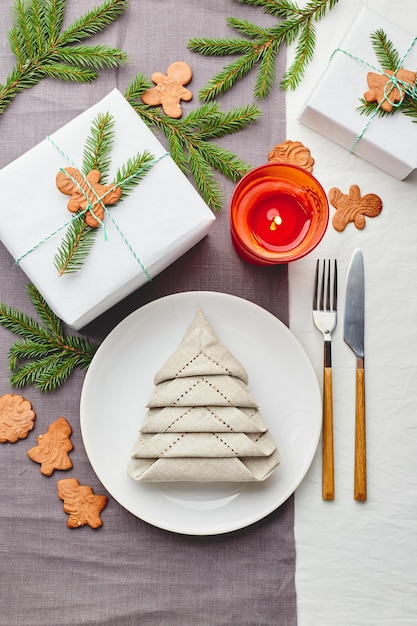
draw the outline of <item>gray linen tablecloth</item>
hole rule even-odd
[[[0,552],[1,600],[0,623],[4,626],[127,625],[205,626],[236,625],[295,626],[296,611],[294,577],[295,559],[292,498],[264,520],[243,530],[212,537],[192,537],[177,535],[151,526],[125,511],[111,496],[103,515],[103,527],[95,531],[87,526],[73,530],[67,528],[67,517],[58,498],[56,484],[61,477],[76,477],[81,483],[91,485],[96,493],[106,493],[88,462],[82,441],[79,422],[79,403],[84,374],[78,371],[60,390],[48,395],[27,387],[22,393],[32,402],[37,414],[36,427],[25,440],[0,445]],[[155,71],[164,71],[172,61],[185,60],[193,67],[194,77],[190,87],[195,94],[222,66],[225,59],[205,58],[187,51],[186,44],[191,36],[231,36],[225,17],[231,15],[267,24],[272,22],[261,10],[229,0],[185,0],[179,3],[172,0],[132,0],[126,14],[96,39],[123,48],[129,55],[129,63],[122,69],[102,72],[92,85],[76,85],[47,80],[19,95],[0,119],[1,152],[0,165],[4,166],[117,87],[123,92],[137,72],[149,77]],[[234,184],[218,176],[225,195],[225,206],[207,238],[154,280],[84,329],[81,334],[100,340],[131,311],[160,296],[186,290],[213,290],[237,295],[260,304],[288,324],[287,267],[265,269],[247,265],[237,257],[231,246],[226,205]],[[271,97],[261,104],[263,119],[244,131],[222,139],[221,143],[255,166],[265,162],[270,149],[285,138],[284,97],[276,86]],[[36,444],[36,437],[62,414],[73,426],[73,470],[46,478],[27,456],[27,450]],[[27,278],[0,244],[0,301],[34,315],[26,294]],[[2,2],[0,31],[2,40],[1,81],[14,64],[7,42],[13,2]],[[247,78],[218,101],[223,110],[251,102],[254,77]],[[0,368],[1,394],[15,391],[10,386],[6,355],[14,336],[0,328]],[[67,24],[99,2],[92,0],[67,0],[66,20]],[[187,112],[197,106],[196,96],[183,107]],[[285,59],[281,53],[276,72],[282,71]]]

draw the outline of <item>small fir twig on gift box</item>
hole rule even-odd
[[[201,196],[212,210],[219,211],[224,203],[221,189],[215,177],[215,170],[235,182],[251,169],[250,165],[228,150],[211,141],[241,130],[258,120],[261,115],[260,109],[254,104],[239,107],[227,112],[222,112],[216,103],[208,103],[189,113],[182,119],[173,119],[161,113],[160,109],[149,106],[142,102],[141,97],[152,85],[142,74],[138,74],[125,91],[125,97],[141,118],[147,125],[161,131],[168,141],[168,149],[173,159],[183,172],[191,175]]]
[[[54,258],[54,263],[59,275],[67,273],[73,273],[81,269],[91,250],[101,220],[97,221],[95,226],[89,225],[86,220],[89,214],[90,208],[83,211],[78,211],[71,222]],[[100,185],[104,185],[108,176],[111,162],[110,155],[114,140],[114,117],[108,113],[98,114],[92,123],[90,134],[86,139],[83,156],[82,173],[84,180],[88,180],[89,173],[93,171],[100,171]],[[114,205],[126,198],[136,185],[138,185],[153,165],[154,156],[146,150],[142,153],[138,153],[118,169],[114,179],[108,187],[121,190],[120,196]],[[80,185],[72,184],[72,190],[79,193]],[[64,177],[64,185],[71,185],[72,177],[69,181]],[[95,215],[94,206],[92,206],[90,211]],[[101,204],[96,199],[96,205]],[[85,199],[88,203],[87,193]]]
[[[17,63],[0,87],[0,115],[4,112],[18,93],[35,85],[45,78],[50,78],[81,83],[91,83],[98,75],[98,70],[105,68],[115,68],[126,62],[128,56],[122,51],[104,44],[86,45],[81,41],[102,31],[120,17],[127,7],[127,0],[107,0],[86,13],[62,30],[65,10],[66,0],[16,0],[13,8],[14,24],[8,34],[9,44]]]
[[[338,0],[311,0],[302,8],[290,0],[239,0],[240,2],[261,8],[265,13],[277,18],[277,23],[269,28],[260,26],[247,20],[230,17],[227,19],[228,25],[241,36],[233,38],[191,38],[188,43],[188,49],[206,56],[234,56],[238,58],[228,64],[214,76],[200,92],[199,96],[202,101],[209,101],[231,89],[236,82],[256,68],[256,79],[254,89],[254,96],[263,99],[269,95],[275,82],[275,60],[281,46],[287,46],[296,43],[294,60],[280,81],[280,87],[285,90],[296,88],[304,76],[306,67],[314,55],[316,36],[314,22],[320,19],[337,4]]]
[[[42,323],[21,312],[0,302],[0,325],[15,334],[22,338],[12,344],[9,350],[9,369],[12,373],[10,380],[11,386],[20,388],[30,384],[44,392],[50,392],[62,385],[76,368],[87,369],[99,345],[81,336],[65,334],[61,320],[53,312],[34,286],[29,283],[27,290],[30,299]]]
[[[379,63],[382,71],[397,72],[402,69],[400,66],[401,62],[401,58],[400,54],[396,49],[393,43],[382,29],[376,29],[370,36],[372,47]],[[377,101],[368,101],[364,98],[360,98],[361,105],[357,108],[361,113],[369,116],[374,115],[380,116],[393,115],[396,111],[400,111],[417,122],[417,94],[413,97],[404,90],[401,100],[389,111],[384,110]],[[385,97],[390,98],[390,87],[388,87],[385,94],[381,94]],[[417,81],[412,85],[407,85],[417,91]],[[401,79],[398,83],[401,89]],[[395,81],[392,86],[395,87]]]

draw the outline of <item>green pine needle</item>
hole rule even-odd
[[[191,175],[200,194],[213,211],[220,211],[224,201],[221,190],[214,176],[214,169],[235,182],[239,180],[252,167],[231,152],[214,144],[212,140],[242,130],[259,119],[262,111],[255,105],[248,105],[236,108],[228,112],[222,112],[216,103],[208,103],[204,104],[181,119],[173,119],[161,113],[160,109],[145,105],[140,97],[151,85],[143,75],[138,74],[125,91],[125,97],[145,123],[161,131],[168,141],[168,148],[173,159],[183,172]]]
[[[53,391],[63,384],[76,368],[87,370],[98,347],[97,343],[91,342],[86,338],[75,335],[65,335],[61,321],[50,308],[35,287],[30,284],[27,288],[28,295],[41,320],[41,323],[22,312],[0,302],[0,325],[21,338],[10,346],[9,353],[9,369],[12,373],[10,379],[11,387],[22,387],[31,384],[42,391],[47,392]]]
[[[102,44],[93,46],[79,45],[82,40],[101,32],[118,18],[127,8],[128,0],[107,0],[82,16],[62,31],[66,0],[16,0],[12,10],[14,23],[8,34],[9,45],[16,60],[15,66],[7,77],[5,83],[0,86],[0,115],[6,110],[18,93],[35,85],[45,78],[49,78],[82,83],[89,83],[97,77],[99,69],[118,67],[126,62],[127,56],[123,51]]]
[[[227,18],[228,25],[238,33],[239,37],[222,39],[216,38],[194,38],[189,40],[188,48],[197,53],[208,56],[235,56],[239,57],[227,65],[208,81],[199,94],[200,99],[205,102],[216,98],[229,90],[241,79],[257,67],[256,79],[254,87],[254,97],[264,99],[271,93],[275,79],[275,60],[281,46],[297,42],[294,61],[283,77],[280,86],[284,90],[295,89],[304,76],[305,70],[314,53],[315,37],[313,22],[323,18],[327,11],[332,9],[339,0],[311,0],[301,9],[296,3],[286,0],[239,0],[240,2],[261,8],[265,13],[277,18],[277,24],[269,28],[261,27],[246,20]]]

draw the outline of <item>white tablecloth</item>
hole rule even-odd
[[[377,218],[369,219],[362,232],[351,224],[340,234],[330,224],[324,239],[315,253],[289,267],[290,301],[290,327],[307,351],[321,381],[323,358],[322,336],[313,326],[311,311],[314,267],[317,258],[337,258],[339,266],[339,320],[333,339],[333,379],[335,446],[335,501],[321,500],[321,452],[319,448],[309,473],[295,494],[296,580],[299,626],[403,626],[417,623],[417,352],[417,173],[413,173],[404,181],[398,181],[296,121],[296,116],[322,73],[333,50],[337,47],[353,19],[364,4],[414,34],[417,30],[417,3],[411,0],[396,2],[385,0],[342,0],[318,23],[316,53],[303,81],[295,91],[287,94],[287,138],[301,141],[309,147],[316,161],[314,173],[327,191],[336,185],[346,194],[351,184],[357,184],[363,193],[377,193],[383,200],[383,211]],[[362,249],[365,263],[365,325],[368,500],[362,504],[353,500],[355,390],[355,356],[343,341],[343,322],[346,274],[352,253],[357,248]],[[292,52],[286,63],[291,64]]]

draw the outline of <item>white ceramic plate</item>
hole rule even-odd
[[[84,445],[91,464],[102,484],[119,503],[137,517],[160,528],[184,534],[209,535],[233,531],[247,526],[265,517],[288,499],[304,477],[314,457],[321,431],[321,396],[315,372],[305,352],[288,328],[269,312],[244,299],[217,292],[186,292],[165,297],[145,305],[127,317],[108,335],[99,348],[87,372],[81,396],[81,426]],[[146,404],[152,392],[154,375],[177,347],[198,309],[202,309],[222,342],[246,368],[249,376],[248,387],[258,402],[263,417],[276,441],[281,457],[281,464],[267,480],[261,483],[139,483],[128,477],[126,471],[131,451],[146,413]]]

